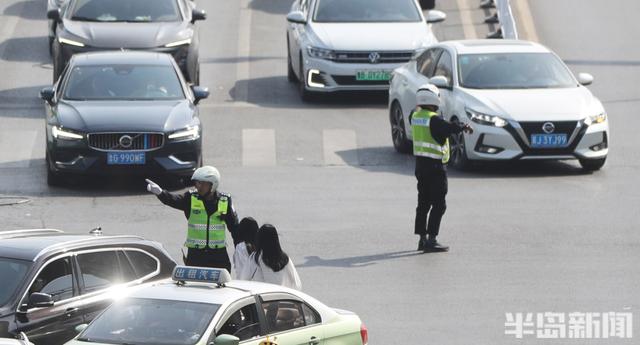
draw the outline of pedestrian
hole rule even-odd
[[[294,289],[301,290],[301,282],[295,267],[287,254],[282,250],[276,228],[270,224],[263,224],[257,232],[255,252],[250,257],[249,263],[240,275],[239,279],[258,281],[279,285]]]
[[[463,131],[467,133],[473,133],[473,129],[467,124],[459,124],[451,123],[438,116],[438,110],[440,106],[439,90],[436,86],[429,84],[420,87],[416,94],[417,106],[411,115],[410,120],[413,137],[413,153],[416,159],[415,175],[417,179],[418,199],[415,222],[415,234],[420,236],[418,249],[425,252],[438,251],[447,251],[448,247],[437,242],[441,220],[446,210],[446,203],[445,199],[448,189],[446,165],[449,159],[449,147],[448,138],[453,134],[457,134]]]
[[[238,219],[232,203],[231,195],[219,191],[220,175],[217,169],[211,166],[204,166],[196,170],[193,174],[192,179],[195,183],[195,190],[191,190],[181,194],[176,194],[168,192],[152,181],[147,179],[147,190],[156,195],[160,201],[166,205],[183,211],[187,220],[187,237],[184,245],[187,249],[187,255],[183,258],[186,265],[194,266],[224,268],[231,272],[231,263],[226,248],[227,230],[236,243],[235,236]]]
[[[255,246],[256,238],[259,226],[256,220],[251,217],[245,217],[240,222],[237,228],[237,236],[239,243],[235,244],[235,249],[233,257],[233,263],[236,276],[239,276],[242,271],[249,263],[249,257],[255,250]]]

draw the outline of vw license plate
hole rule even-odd
[[[367,70],[363,71],[356,71],[356,81],[386,81],[390,80],[391,76],[391,71],[375,70]]]
[[[145,152],[107,152],[107,165],[141,165],[145,164]]]
[[[567,146],[567,134],[531,134],[531,146],[535,148],[550,148],[563,147]]]

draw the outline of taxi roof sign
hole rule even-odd
[[[226,269],[216,268],[185,266],[178,265],[173,269],[172,278],[174,281],[183,283],[188,281],[193,282],[199,282],[214,283],[221,286],[230,281],[231,281],[231,277],[229,273]]]

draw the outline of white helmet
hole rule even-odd
[[[195,181],[210,182],[212,185],[212,190],[216,190],[219,184],[220,178],[220,173],[215,167],[211,166],[204,166],[197,169],[193,174],[191,180]]]
[[[431,84],[425,84],[420,87],[416,93],[416,97],[417,105],[421,106],[424,105],[430,105],[435,106],[439,108],[440,106],[440,100],[439,96],[440,94],[439,90],[435,85]]]

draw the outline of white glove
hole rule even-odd
[[[163,190],[159,185],[152,181],[148,179],[144,180],[148,183],[147,188],[147,190],[155,195],[157,195],[161,194]]]

